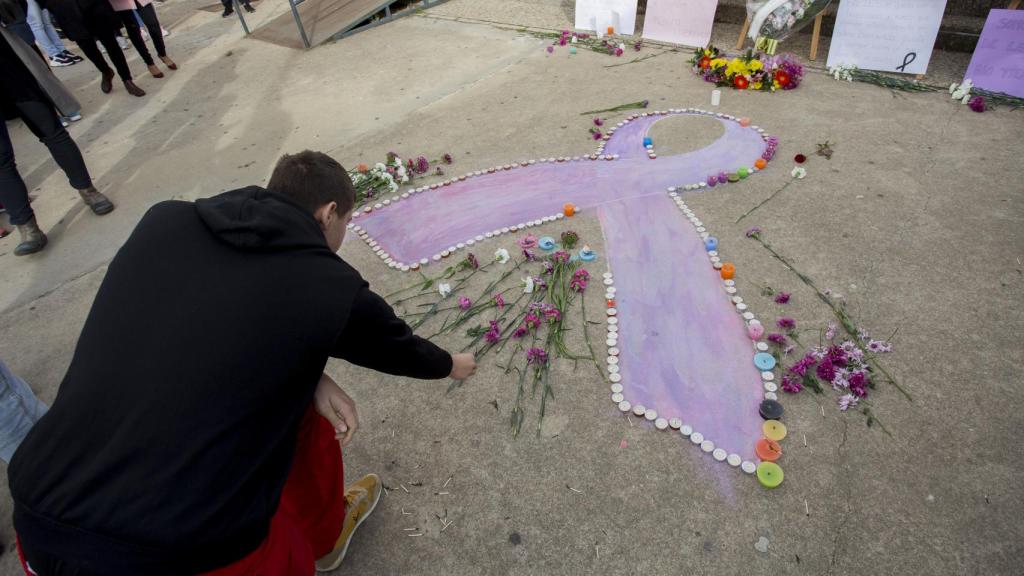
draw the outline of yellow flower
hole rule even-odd
[[[760,60],[754,59],[747,63],[751,71],[757,71],[763,69],[763,64]]]
[[[747,76],[749,72],[746,65],[740,58],[735,58],[729,62],[727,72],[730,75],[735,75],[737,74]]]
[[[724,58],[716,58],[710,61],[710,68],[716,68],[724,66],[728,63]]]
[[[756,82],[751,85],[754,90],[760,90],[762,87],[762,82]]]
[[[778,89],[780,86],[779,82],[777,80],[773,80],[773,87],[774,89]]]

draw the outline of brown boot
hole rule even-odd
[[[22,256],[32,254],[41,251],[46,245],[48,240],[45,234],[39,227],[35,217],[32,217],[27,223],[16,226],[21,236],[21,241],[14,250],[15,256]]]
[[[144,91],[136,85],[134,83],[132,80],[125,80],[124,83],[125,88],[129,94],[138,97],[146,96],[146,92]]]
[[[101,82],[101,91],[105,93],[110,93],[112,90],[112,81],[114,77],[114,71],[108,70],[102,73]]]
[[[174,61],[170,57],[166,56],[161,56],[161,59],[167,67],[171,70],[176,70],[179,68]]]
[[[150,64],[152,65],[147,65],[149,71],[152,76],[156,78],[163,78],[164,76],[163,72],[154,64]]]
[[[78,192],[87,206],[97,215],[104,215],[114,211],[114,205],[108,198],[93,187],[82,190],[78,190]]]

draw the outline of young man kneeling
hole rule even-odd
[[[472,354],[451,354],[417,336],[338,254],[354,205],[354,190],[345,169],[325,154],[308,151],[281,158],[266,189],[252,186],[195,202],[165,201],[151,208],[111,263],[83,329],[70,366],[50,411],[37,423],[16,453],[9,468],[15,526],[27,568],[42,576],[128,574],[307,575],[339,566],[354,530],[374,508],[382,490],[379,478],[371,473],[344,491],[341,447],[347,445],[358,426],[355,404],[323,371],[329,356],[385,373],[424,379],[467,378],[476,370]]]

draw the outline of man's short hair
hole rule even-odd
[[[353,208],[355,201],[355,190],[347,171],[334,159],[324,153],[307,150],[293,155],[286,154],[280,158],[275,167],[267,187],[269,191],[285,195],[312,213],[332,201],[337,202],[337,213],[342,216]]]

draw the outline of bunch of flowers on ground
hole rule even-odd
[[[382,195],[398,191],[400,186],[428,173],[432,164],[425,156],[420,156],[403,161],[395,152],[389,152],[384,162],[379,162],[371,167],[366,164],[358,164],[356,169],[348,172],[356,191],[356,206],[372,201]],[[434,164],[451,164],[453,160],[451,154],[445,153],[440,161],[434,160]],[[443,170],[438,166],[439,175],[443,175]]]
[[[538,239],[529,233],[518,241],[519,257],[513,257],[507,248],[498,249],[490,262],[483,264],[472,254],[434,278],[423,275],[421,281],[393,294],[387,298],[413,291],[413,295],[393,301],[400,314],[416,330],[429,324],[430,338],[447,334],[464,336],[468,341],[461,351],[473,350],[478,362],[492,353],[506,375],[515,373],[516,391],[509,417],[513,434],[518,435],[525,421],[527,394],[532,399],[539,397],[538,431],[549,399],[555,398],[550,375],[550,365],[555,358],[591,361],[600,373],[589,337],[583,296],[591,276],[578,259],[567,251],[580,239],[576,233],[567,230],[561,236],[561,246],[546,254],[537,252]],[[568,313],[578,304],[587,352],[570,351],[564,338],[572,323]],[[493,273],[499,274],[478,293],[468,295],[466,285],[475,275]],[[462,383],[452,382],[449,392]]]
[[[803,67],[795,57],[790,54],[784,54],[776,56],[750,51],[740,56],[730,58],[713,45],[705,48],[698,48],[690,60],[694,73],[706,81],[721,86],[730,86],[739,90],[752,90],[773,92],[777,90],[790,90],[798,87],[803,77]]]

